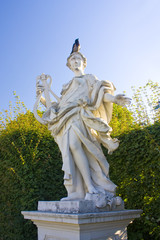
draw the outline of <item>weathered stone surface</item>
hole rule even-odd
[[[94,194],[86,193],[86,195],[85,200],[89,200],[94,202],[96,209],[98,208],[98,211],[108,211],[119,210],[123,210],[124,208],[124,204],[123,200],[119,197],[114,196],[113,194],[108,192],[108,193],[103,194],[103,193]]]
[[[124,209],[124,205],[122,200],[121,205],[116,205],[116,197],[115,197],[110,200],[115,202],[108,202],[108,205],[105,197],[98,194],[94,194],[95,196],[93,199],[93,194],[89,194],[85,197],[89,199],[88,200],[62,201],[39,201],[38,204],[38,211],[43,211],[59,213],[87,213],[96,212],[109,211],[122,210]],[[102,199],[102,203],[101,201]]]
[[[113,103],[124,106],[130,103],[130,99],[123,94],[114,95],[115,86],[111,82],[103,80],[98,80],[97,77],[91,74],[85,74],[84,71],[87,60],[81,52],[73,52],[67,59],[67,66],[74,72],[74,77],[67,83],[62,86],[61,97],[58,97],[51,89],[51,85],[52,79],[50,75],[44,73],[37,77],[36,88],[37,97],[33,112],[37,120],[43,124],[48,124],[48,128],[57,143],[62,154],[64,177],[64,182],[67,192],[67,197],[63,198],[62,201],[71,200],[69,201],[76,200],[85,199],[86,193],[93,194],[93,199],[95,194],[102,194],[108,192],[115,194],[116,190],[116,185],[109,179],[109,164],[104,155],[100,145],[101,144],[108,149],[108,153],[110,154],[118,148],[119,144],[118,139],[112,139],[110,135],[112,129],[109,125],[110,119],[111,121]],[[96,205],[97,207],[102,208],[106,207],[112,209],[117,206],[115,198],[111,199],[107,199],[103,194],[101,197],[97,196]],[[46,109],[41,118],[38,114],[37,109],[40,102],[46,107]],[[56,102],[51,101],[51,96],[55,98]]]
[[[38,204],[38,211],[44,211],[60,213],[82,213],[93,212],[97,212],[95,204],[93,201],[83,200],[79,201],[39,201]]]
[[[110,81],[99,81],[94,75],[83,73],[86,66],[86,58],[79,52],[79,48],[75,48],[78,50],[72,52],[67,60],[67,66],[75,73],[73,79],[66,84],[63,85],[60,98],[50,89],[52,80],[51,76],[43,74],[37,77],[36,89],[37,97],[33,112],[38,121],[43,124],[47,124],[51,133],[58,145],[62,154],[64,177],[64,183],[68,195],[59,202],[40,201],[38,204],[38,211],[30,212],[21,212],[26,219],[30,219],[38,226],[38,240],[119,240],[127,240],[126,226],[134,219],[140,216],[140,210],[124,210],[124,204],[121,198],[115,196],[116,186],[109,178],[109,164],[106,159],[101,148],[100,144],[107,148],[109,155],[119,147],[119,140],[110,138],[110,134],[112,130],[109,124],[112,114],[112,107],[113,103],[124,106],[130,103],[130,99],[121,94],[114,96],[115,87]],[[37,109],[40,102],[47,108],[42,117],[37,114]],[[56,102],[51,102],[50,93],[56,100]]]
[[[27,212],[28,211],[22,212],[25,219],[31,219],[38,228],[38,240],[127,240],[127,234],[126,229],[129,223],[140,216],[141,210],[124,210],[122,211],[114,211],[94,213],[79,213],[75,214],[63,213],[57,213],[41,211],[33,211]]]

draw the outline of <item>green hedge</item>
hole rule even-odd
[[[58,200],[66,194],[63,184],[63,173],[61,170],[61,156],[57,146],[46,127],[38,123],[35,119],[32,113],[28,112],[24,115],[24,114],[19,115],[17,119],[8,124],[7,128],[1,132],[0,139],[0,181],[1,179],[0,189],[0,240],[27,240],[36,239],[36,228],[31,221],[25,220],[21,213],[22,210],[36,210],[38,200]]]
[[[7,124],[6,128],[0,132],[0,177],[1,181],[0,188],[0,240],[27,240],[36,239],[36,227],[28,220],[24,220],[21,211],[28,210],[36,210],[38,200],[58,200],[67,194],[63,186],[63,173],[61,169],[62,162],[60,153],[57,146],[46,127],[37,122],[32,113],[28,112],[25,114],[19,114],[16,119]],[[158,122],[152,126],[141,129],[132,124],[132,118],[128,111],[119,107],[115,107],[111,125],[114,126],[113,135],[118,137],[121,141],[119,149],[109,156],[104,148],[104,151],[110,164],[110,176],[113,182],[118,185],[117,193],[124,199],[126,208],[131,209],[143,209],[143,216],[128,227],[129,240],[156,240],[160,239],[160,178],[159,174],[160,170],[160,123]]]
[[[118,185],[117,193],[124,199],[125,203],[125,207],[128,209],[142,209],[143,213],[141,218],[134,221],[135,222],[128,227],[128,234],[130,240],[160,240],[160,121],[151,126],[141,129],[133,130],[128,134],[123,134],[117,137],[121,140],[119,149],[115,151],[113,155],[107,156],[107,158],[110,164],[110,176],[113,182]],[[107,151],[104,149],[105,153]]]

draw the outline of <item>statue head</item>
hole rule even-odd
[[[74,70],[72,66],[72,60],[78,58],[76,59],[80,59],[82,63],[83,71],[85,67],[86,69],[87,64],[87,60],[84,55],[79,52],[74,52],[72,53],[71,53],[69,57],[67,59],[67,64],[66,62],[67,67],[68,67],[73,71]]]

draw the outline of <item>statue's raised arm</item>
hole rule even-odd
[[[60,99],[51,89],[52,79],[50,75],[47,75],[43,73],[41,75],[37,76],[36,83],[36,100],[33,111],[34,115],[38,121],[42,123],[43,124],[48,124],[38,115],[37,110],[38,107],[40,102],[47,108],[49,108],[53,105],[50,98],[50,92],[52,95],[59,103]],[[44,94],[44,97],[41,95]],[[47,81],[49,78],[49,82]]]
[[[101,143],[108,149],[108,153],[111,153],[118,148],[120,142],[116,139],[112,139],[110,135],[112,129],[109,125],[112,115],[112,107],[113,103],[119,104],[124,106],[130,103],[130,99],[126,97],[122,94],[114,96],[115,87],[111,82],[98,80],[93,74],[85,74],[84,70],[87,64],[87,60],[82,53],[79,52],[80,46],[78,39],[76,39],[70,55],[67,60],[67,66],[74,72],[74,77],[66,84],[64,84],[61,93],[61,98],[56,97],[57,101],[55,105],[50,102],[49,93],[53,93],[50,89],[50,82],[47,83],[46,79],[51,77],[47,75],[41,75],[40,80],[43,84],[37,83],[37,91],[38,95],[36,105],[41,101],[47,107],[42,119],[37,119],[41,122],[47,124],[52,136],[53,136],[59,147],[62,154],[63,164],[62,169],[64,172],[64,182],[67,192],[67,196],[61,200],[76,200],[81,199],[96,200],[97,207],[107,206],[107,204],[115,209],[118,205],[123,206],[121,199],[115,195],[116,185],[109,179],[109,165],[105,157],[101,148]],[[34,113],[36,118],[37,108],[35,107]],[[41,98],[44,91],[45,99]]]

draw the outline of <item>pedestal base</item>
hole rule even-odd
[[[127,234],[126,229],[128,225],[132,221],[136,218],[140,217],[141,210],[126,210],[116,211],[100,212],[92,213],[94,212],[86,213],[69,213],[53,212],[53,207],[59,203],[57,202],[46,202],[46,204],[41,202],[38,207],[38,211],[26,211],[22,212],[25,219],[31,219],[36,225],[38,229],[38,240],[121,240],[127,240]],[[83,204],[75,201],[74,204],[68,202],[67,204],[73,206],[76,211],[81,208]],[[92,206],[90,210],[92,211]],[[61,205],[64,206],[64,203]]]

